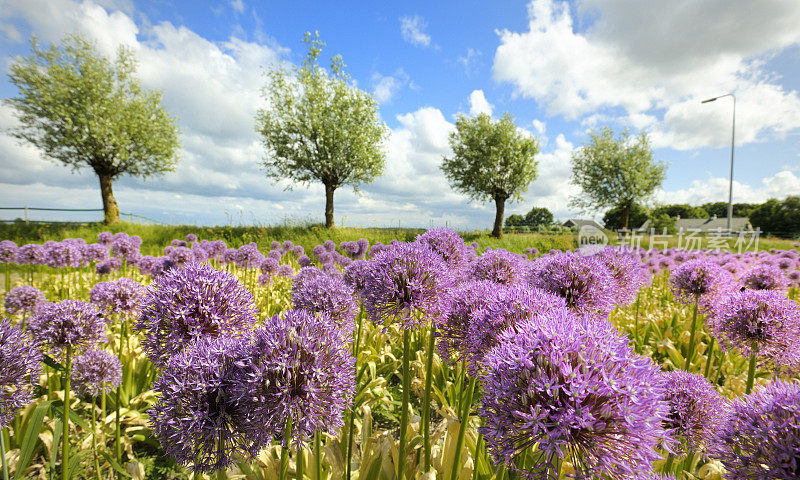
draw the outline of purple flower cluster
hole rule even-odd
[[[725,411],[725,401],[708,380],[699,375],[683,371],[675,371],[662,374],[660,382],[664,392],[663,400],[667,403],[669,409],[664,426],[675,438],[681,441],[681,445],[692,451],[703,449],[712,441],[713,437],[723,418]]]
[[[28,285],[23,285],[12,289],[6,294],[4,301],[4,307],[7,313],[13,315],[17,313],[21,313],[25,315],[31,314],[38,306],[46,301],[44,294],[36,288]]]
[[[28,323],[27,327],[35,338],[42,344],[48,346],[53,353],[61,353],[68,347],[72,348],[73,354],[79,354],[99,343],[106,343],[106,321],[99,310],[93,304],[74,300],[66,300],[55,303],[44,303],[38,307]]]
[[[358,312],[358,304],[355,298],[355,292],[342,278],[331,276],[316,267],[307,267],[301,269],[293,280],[291,290],[292,302],[295,308],[305,310],[313,313],[326,314],[339,330],[346,336],[353,332],[355,318]]]
[[[234,335],[250,330],[255,321],[257,313],[252,294],[243,287],[235,277],[228,273],[203,264],[189,264],[183,267],[169,270],[150,285],[142,303],[141,316],[137,326],[146,335],[143,344],[148,355],[155,365],[164,366],[170,357],[181,351],[190,343],[201,338]]]
[[[72,367],[72,386],[78,394],[87,397],[94,397],[101,393],[114,388],[120,385],[122,376],[122,367],[118,358],[104,350],[98,349],[91,349],[74,359]]]
[[[561,297],[565,299],[568,307],[583,315],[594,315],[607,316],[615,307],[614,279],[603,263],[592,257],[585,257],[572,252],[565,252],[543,256],[536,261],[530,271],[527,278],[530,285]]]
[[[724,298],[714,307],[710,322],[711,329],[724,348],[737,348],[745,357],[755,353],[758,357],[769,361],[777,367],[789,367],[800,366],[800,305],[777,292],[766,290],[746,290],[735,292]]]
[[[554,457],[571,459],[577,476],[597,475],[606,478],[627,478],[652,470],[652,463],[660,457],[657,449],[667,437],[662,425],[668,411],[662,400],[663,391],[658,382],[659,368],[648,359],[635,355],[625,339],[606,321],[581,320],[565,309],[555,309],[501,333],[498,345],[485,356],[484,395],[480,411],[486,426],[482,428],[489,450],[497,461],[504,462],[509,469],[520,470],[514,460],[535,444],[542,460],[548,461]],[[530,478],[535,478],[531,472],[520,471]]]
[[[733,401],[722,427],[718,430],[711,456],[721,461],[727,471],[727,480],[786,480],[800,478],[800,382],[786,382],[778,380],[767,386],[759,389],[747,396]]]
[[[753,267],[744,273],[740,278],[741,285],[748,289],[755,290],[772,290],[784,292],[789,288],[789,279],[781,268],[775,265],[765,263]]]
[[[712,303],[714,299],[730,290],[733,279],[729,272],[711,261],[703,258],[688,261],[676,268],[671,273],[670,282],[674,296],[683,303],[692,304],[699,301],[706,303]]]
[[[613,293],[615,297],[615,303],[618,305],[627,305],[634,301],[639,290],[651,280],[649,271],[644,268],[640,258],[628,250],[612,247],[606,247],[596,253],[593,257],[605,265],[614,280],[614,286]]]
[[[0,427],[5,427],[15,418],[17,411],[33,401],[33,387],[38,384],[41,371],[41,365],[42,355],[34,341],[29,335],[10,323],[6,318],[0,322]]]
[[[2,264],[13,263],[17,252],[19,248],[15,242],[8,240],[2,240],[0,243],[0,263]]]
[[[137,313],[147,289],[143,285],[129,278],[122,278],[115,281],[103,282],[97,283],[90,292],[90,298],[91,302],[110,314],[125,313]]]
[[[426,245],[436,254],[440,257],[451,270],[457,271],[465,268],[471,259],[471,255],[475,252],[466,246],[463,240],[458,233],[450,229],[444,228],[433,228],[416,237],[415,243]]]
[[[467,277],[472,280],[487,280],[498,284],[507,285],[512,285],[518,283],[523,282],[527,273],[531,266],[526,256],[512,253],[502,249],[487,249],[483,254],[469,265],[468,270]]]

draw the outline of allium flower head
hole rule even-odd
[[[725,400],[703,376],[684,371],[674,371],[662,374],[660,380],[664,393],[663,399],[669,407],[665,428],[669,431],[691,451],[703,449],[708,445],[721,421],[725,410]]]
[[[55,303],[43,303],[38,307],[28,323],[27,326],[34,338],[44,345],[49,347],[52,352],[59,353],[71,346],[73,353],[77,355],[99,343],[106,343],[106,320],[95,306],[89,303],[73,300],[65,300]]]
[[[0,242],[0,264],[13,263],[15,255],[18,249],[17,243],[9,240],[4,240]]]
[[[564,298],[568,306],[580,314],[598,314],[602,316],[607,315],[615,308],[613,287],[614,283],[613,278],[603,263],[591,257],[584,257],[572,252],[566,252],[547,255],[540,258],[535,262],[527,278],[530,285]]]
[[[186,241],[190,243],[194,243],[198,241],[198,238],[196,234],[190,233],[186,235]]]
[[[463,358],[468,347],[469,331],[474,312],[487,302],[492,292],[499,288],[498,284],[484,280],[482,281],[467,281],[449,290],[446,294],[446,303],[443,316],[436,321],[439,351],[442,358],[449,360],[453,358]]]
[[[368,271],[370,268],[370,262],[366,260],[357,260],[344,269],[343,275],[343,279],[358,295],[362,295],[366,285],[367,275]]]
[[[43,247],[37,244],[27,244],[18,248],[14,257],[14,263],[20,264],[41,265],[45,263],[46,259],[46,253]]]
[[[103,261],[109,258],[109,252],[108,248],[104,245],[99,243],[95,243],[88,245],[84,253],[84,259],[90,262],[98,262]]]
[[[755,353],[761,358],[771,361],[776,367],[791,367],[800,364],[800,305],[777,292],[766,290],[745,290],[730,294],[716,305],[709,323],[714,334],[719,340],[723,348],[737,348],[745,357]]]
[[[78,394],[87,397],[94,397],[103,392],[116,388],[121,383],[122,367],[118,358],[104,350],[98,349],[91,349],[74,359],[72,367],[72,386]]]
[[[649,282],[650,278],[649,272],[637,254],[612,247],[606,247],[591,256],[605,265],[614,280],[613,294],[617,305],[628,305],[634,301],[639,290],[641,288]]]
[[[765,387],[760,387],[751,394],[733,401],[725,421],[718,432],[711,455],[720,461],[728,472],[726,478],[732,480],[787,480],[800,478],[800,383],[777,380]]]
[[[286,264],[284,265],[280,265],[277,271],[276,270],[276,275],[281,277],[288,278],[293,278],[295,274],[295,272],[291,265]]]
[[[364,299],[365,307],[372,321],[385,324],[396,318],[401,322],[404,328],[414,328],[424,321],[423,317],[435,318],[440,316],[445,305],[443,292],[451,285],[450,270],[441,258],[424,245],[409,243],[398,243],[377,255],[372,261],[365,280]]]
[[[358,304],[355,298],[355,292],[342,278],[332,277],[316,267],[307,267],[301,269],[293,280],[291,289],[292,303],[296,309],[303,309],[313,313],[322,313],[328,316],[337,328],[342,330],[345,336],[349,336],[355,326],[354,321],[358,311]]]
[[[671,271],[670,282],[674,296],[681,302],[691,304],[705,297],[714,297],[726,291],[732,283],[732,275],[726,270],[706,258],[701,258],[687,261]]]
[[[323,244],[323,246],[328,252],[332,252],[336,250],[336,244],[334,241],[330,240],[326,240]]]
[[[110,232],[100,232],[102,233],[98,234],[97,239],[98,243],[108,246],[111,242],[113,239],[113,234]]]
[[[238,364],[242,366],[231,374],[231,395],[237,402],[241,428],[256,446],[264,447],[274,440],[283,440],[287,418],[292,418],[291,442],[295,446],[311,439],[316,431],[334,433],[343,426],[342,413],[350,405],[355,390],[354,359],[330,320],[302,310],[288,310],[282,318],[275,316],[255,333],[248,357]]]
[[[153,389],[158,395],[158,402],[148,412],[153,433],[167,453],[181,464],[188,465],[197,473],[214,471],[228,467],[239,457],[256,454],[262,446],[254,446],[253,439],[242,430],[236,405],[231,395],[230,377],[236,363],[245,357],[247,343],[243,337],[222,337],[203,337],[169,359],[153,385]]]
[[[115,234],[110,244],[112,255],[121,259],[129,263],[135,263],[141,256],[139,249],[141,245],[141,239],[137,236],[130,236],[125,233],[122,232]]]
[[[36,288],[28,285],[23,285],[12,289],[6,294],[4,301],[4,307],[7,313],[12,314],[20,313],[25,314],[30,314],[35,310],[37,306],[46,301],[44,294]]]
[[[788,289],[789,283],[783,270],[777,266],[765,263],[763,263],[752,268],[743,274],[740,279],[740,283],[746,288],[753,290],[772,290],[784,292]]]
[[[117,257],[112,257],[100,262],[96,266],[95,270],[97,274],[102,276],[109,274],[114,271],[119,270],[122,266],[121,260]]]
[[[111,313],[133,313],[137,312],[139,308],[147,290],[143,285],[129,278],[122,278],[115,281],[103,282],[97,283],[90,292],[90,301],[105,311]]]
[[[495,249],[493,250],[487,250],[476,260],[471,263],[468,268],[468,278],[475,280],[486,280],[505,285],[510,285],[524,281],[527,272],[531,263],[517,255],[502,249]]]
[[[184,349],[186,345],[201,338],[234,335],[250,330],[255,321],[257,312],[252,294],[240,284],[238,280],[229,273],[215,269],[205,264],[189,264],[183,267],[169,270],[151,284],[143,301],[140,319],[137,326],[146,335],[143,344],[150,359],[158,366],[164,366],[169,358]]]
[[[555,456],[572,460],[578,477],[629,478],[638,473],[652,471],[652,462],[661,457],[657,449],[666,435],[661,424],[665,418],[666,406],[661,400],[662,391],[656,379],[660,369],[648,359],[636,355],[622,336],[606,321],[569,320],[560,308],[538,318],[523,323],[500,334],[499,344],[486,355],[483,402],[480,412],[486,425],[482,430],[490,451],[496,460],[516,470],[514,461],[523,450],[538,444],[538,450],[546,460]]]
[[[258,249],[257,244],[253,242],[242,246],[237,249],[236,260],[235,258],[236,265],[240,268],[256,268],[263,262],[265,257]]]
[[[75,242],[63,241],[61,242],[54,242],[47,250],[47,263],[50,267],[57,268],[64,268],[68,267],[77,268],[81,267],[84,256],[83,251]]]
[[[169,253],[169,257],[172,263],[179,266],[192,262],[196,261],[195,255],[192,249],[185,246],[177,246]]]
[[[16,417],[17,411],[30,403],[33,399],[33,387],[38,384],[41,368],[42,355],[30,335],[11,324],[6,318],[0,322],[0,428],[5,427]]]
[[[451,270],[459,270],[465,267],[469,260],[468,249],[463,240],[457,232],[447,228],[433,228],[416,237],[415,242],[426,245],[444,261]]]

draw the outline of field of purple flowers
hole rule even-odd
[[[274,242],[267,253],[251,243],[233,250],[220,240],[175,239],[160,256],[141,255],[141,238],[101,232],[95,244],[76,239],[19,246],[8,240],[0,242],[0,261],[5,269],[0,346],[0,442],[4,479],[215,478],[346,480],[665,479],[800,479],[800,255],[796,249],[734,254],[720,251],[640,250],[606,247],[588,250],[514,253],[467,244],[450,229],[431,229],[408,243],[326,242],[308,252],[290,241]]]

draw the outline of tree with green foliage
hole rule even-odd
[[[257,111],[256,128],[268,153],[262,162],[268,175],[276,180],[290,179],[307,185],[313,182],[322,182],[326,193],[325,222],[327,228],[334,226],[334,192],[339,186],[350,185],[357,191],[360,184],[370,182],[382,175],[385,163],[383,144],[388,135],[388,129],[379,118],[376,100],[370,94],[352,85],[344,71],[344,65],[339,54],[332,58],[329,72],[318,64],[319,56],[325,44],[319,40],[319,34],[305,33],[304,43],[308,46],[308,52],[302,66],[295,68],[293,74],[281,67],[271,70],[268,75],[269,81],[262,92],[270,107]]]
[[[603,217],[603,223],[606,228],[616,230],[626,228],[640,228],[650,217],[650,213],[648,209],[637,203],[633,203],[628,208],[628,227],[624,226],[623,211],[623,206],[616,206],[608,210]]]
[[[657,217],[663,214],[669,217],[678,218],[676,217],[695,219],[709,218],[709,213],[701,207],[697,207],[686,204],[671,204],[667,205],[661,205],[652,210],[652,217]]]
[[[525,216],[518,214],[513,214],[506,217],[505,222],[504,221],[506,227],[516,227],[527,226],[525,222]]]
[[[493,122],[489,114],[480,114],[474,117],[460,115],[456,122],[456,130],[450,133],[449,142],[453,153],[452,157],[443,157],[441,169],[453,189],[468,196],[470,200],[483,202],[495,200],[496,212],[492,236],[501,239],[505,204],[506,200],[519,201],[531,182],[536,178],[537,162],[534,157],[539,151],[538,141],[533,137],[518,130],[510,114],[506,113],[499,121]]]
[[[147,177],[175,170],[179,145],[179,131],[175,119],[167,113],[161,104],[162,92],[144,90],[135,74],[137,64],[133,53],[122,46],[113,62],[98,53],[95,44],[77,34],[66,36],[59,46],[53,45],[41,50],[35,37],[31,40],[32,52],[30,56],[16,58],[10,65],[10,79],[19,89],[19,96],[5,100],[16,112],[20,125],[12,129],[12,135],[37,147],[45,157],[78,170],[89,166],[99,178],[105,223],[114,223],[119,221],[119,208],[113,194],[112,184],[114,179],[123,175]]]
[[[728,212],[728,202],[712,202],[701,205],[701,207],[711,216],[715,215],[719,218],[727,218]],[[732,208],[734,217],[749,217],[751,212],[760,205],[756,204],[742,203],[733,203]]]
[[[525,215],[525,224],[531,227],[536,227],[549,225],[553,223],[553,215],[547,208],[541,207],[534,207]]]
[[[627,229],[630,225],[630,212],[633,204],[645,202],[663,182],[665,176],[666,164],[653,158],[653,152],[647,135],[643,131],[639,136],[631,138],[627,129],[619,137],[615,137],[613,129],[606,127],[599,132],[591,131],[589,141],[576,150],[572,156],[572,181],[582,189],[582,193],[571,200],[571,205],[582,209],[593,209],[617,207],[621,210],[621,227]]]
[[[800,234],[800,196],[790,196],[782,201],[775,199],[770,199],[766,202],[753,208],[749,216],[751,224],[763,232],[776,236],[790,238]]]

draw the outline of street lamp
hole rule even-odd
[[[703,104],[715,101],[720,98],[731,97],[733,101],[733,117],[732,124],[731,147],[731,162],[730,171],[729,194],[727,221],[727,228],[729,233],[731,233],[732,227],[731,223],[732,221],[732,187],[733,177],[734,155],[735,122],[735,97],[731,92],[723,95],[701,101]]]

